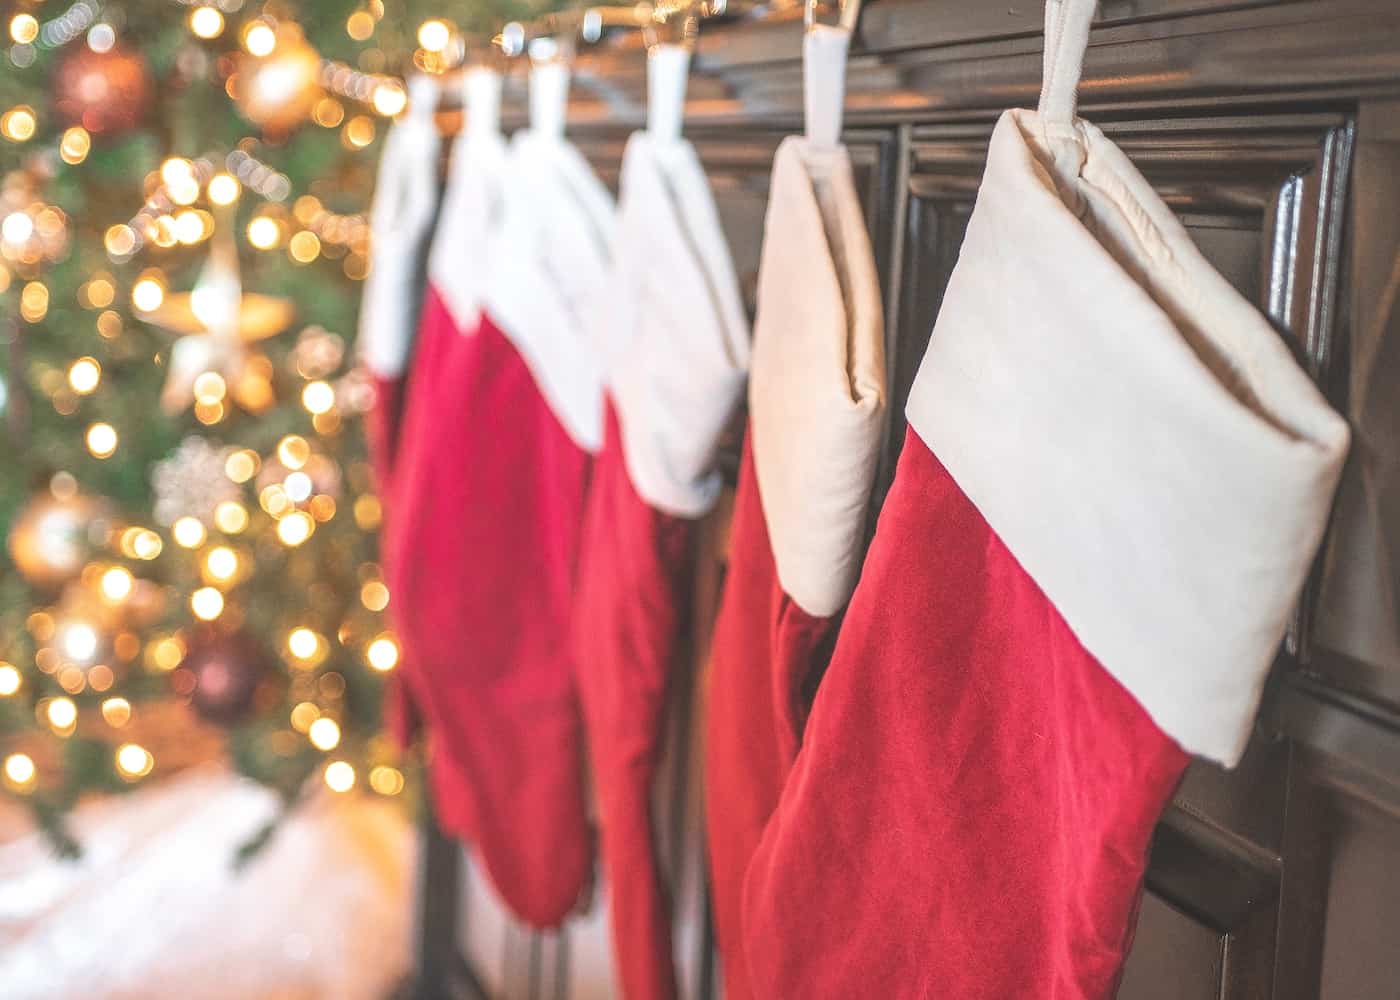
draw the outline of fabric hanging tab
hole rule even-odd
[[[813,23],[807,30],[804,39],[803,79],[805,135],[812,149],[830,150],[839,145],[843,124],[843,108],[845,96],[846,70],[851,34],[845,27]]]
[[[691,49],[686,45],[664,43],[651,46],[648,51],[647,66],[648,101],[647,106],[647,132],[656,142],[675,142],[681,138],[687,86],[691,60]]]

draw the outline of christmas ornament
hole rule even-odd
[[[221,377],[224,390],[233,389],[234,399],[256,413],[272,402],[250,364],[249,343],[280,333],[291,321],[295,310],[288,299],[243,292],[231,224],[224,223],[215,230],[220,235],[212,242],[209,257],[191,293],[167,293],[156,308],[138,313],[143,319],[181,336],[171,349],[166,382],[161,395],[161,407],[170,413],[180,412],[195,399],[196,383],[200,376],[213,372]]]
[[[55,70],[53,85],[55,115],[66,125],[81,125],[94,135],[115,135],[130,130],[140,121],[150,104],[153,88],[146,61],[138,52],[117,45],[105,52],[97,52],[86,46],[76,46],[62,55]]]
[[[749,331],[743,301],[708,181],[692,146],[677,136],[659,142],[651,132],[637,132],[628,141],[622,162],[612,308],[599,328],[608,388],[604,442],[591,474],[577,583],[574,647],[599,816],[614,938],[624,996],[663,999],[677,996],[669,913],[652,808],[652,789],[661,753],[669,679],[685,614],[695,522],[713,508],[722,486],[716,460],[719,443],[743,392],[749,352]],[[653,50],[647,73],[663,64]]]
[[[245,53],[240,56],[233,84],[234,100],[241,113],[250,121],[272,134],[285,134],[306,120],[323,93],[319,85],[320,57],[305,40],[300,28],[293,24],[283,23],[276,28],[275,44],[270,53],[262,56]]]
[[[207,525],[212,523],[215,510],[220,503],[240,499],[241,489],[224,474],[227,458],[232,449],[215,445],[197,435],[186,436],[170,455],[154,464],[150,475],[155,497],[153,512],[157,523],[168,526],[180,518],[188,516],[197,518]]]
[[[757,996],[1113,997],[1133,935],[1153,831],[1194,752],[1231,767],[1249,742],[1259,698],[1326,525],[1349,434],[1270,323],[1212,267],[1166,204],[1114,143],[1075,113],[1075,96],[1095,0],[1063,0],[1046,5],[1045,71],[1039,109],[1005,111],[991,136],[983,182],[906,408],[909,424],[894,480],[779,803],[743,880],[743,956]],[[842,905],[826,906],[839,882]]]
[[[112,509],[108,501],[80,494],[60,498],[47,491],[34,497],[18,514],[9,533],[9,549],[12,560],[21,573],[31,584],[42,587],[56,587],[78,575],[97,546],[103,544],[109,531]]]
[[[172,677],[172,683],[178,691],[187,692],[192,706],[199,716],[208,721],[222,725],[236,724],[252,714],[262,693],[269,690],[276,675],[275,660],[263,645],[247,631],[223,632],[212,629],[200,629],[187,640],[188,651]]]

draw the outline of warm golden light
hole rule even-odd
[[[85,395],[94,391],[100,382],[101,370],[99,363],[94,358],[86,356],[76,360],[70,367],[68,373],[68,381],[71,388],[80,395]]]
[[[118,436],[116,431],[111,425],[104,422],[99,422],[91,425],[88,429],[86,435],[86,444],[89,451],[95,458],[104,459],[109,457],[116,451],[118,444]]]
[[[382,581],[372,580],[362,584],[360,595],[363,606],[370,611],[379,612],[384,610],[388,605],[390,598],[390,591]]]
[[[147,561],[152,560],[159,556],[163,548],[163,543],[156,533],[148,529],[137,527],[133,527],[125,530],[122,534],[120,543],[123,553],[130,557]]]
[[[214,516],[216,527],[222,532],[229,534],[237,534],[242,532],[247,528],[249,521],[249,516],[245,507],[237,501],[222,501],[216,508]]]
[[[23,791],[28,789],[34,782],[36,774],[36,767],[31,757],[23,753],[14,753],[5,758],[4,769],[5,777],[8,784],[17,790]]]
[[[324,781],[333,792],[344,793],[350,791],[354,786],[356,777],[354,769],[347,761],[334,761],[327,765],[324,772]]]
[[[281,243],[281,229],[276,220],[268,216],[258,216],[250,220],[247,229],[247,236],[250,244],[257,249],[268,250],[276,248]]]
[[[346,30],[349,37],[356,41],[367,41],[372,35],[375,28],[375,18],[366,10],[357,10],[348,17],[346,25]]]
[[[313,119],[319,125],[326,128],[333,128],[338,126],[343,122],[345,115],[344,109],[340,102],[331,97],[323,97],[318,101],[313,110]]]
[[[241,192],[241,186],[238,180],[232,175],[225,172],[214,174],[207,184],[207,195],[210,202],[219,206],[225,206],[233,204],[239,197]]]
[[[224,29],[224,17],[220,11],[213,7],[203,6],[194,9],[191,13],[189,19],[190,30],[197,36],[204,39],[211,39],[220,35]]]
[[[366,660],[375,671],[385,672],[393,670],[398,663],[400,654],[397,642],[390,636],[386,634],[378,637],[369,644],[366,650]]]
[[[101,577],[100,587],[103,597],[110,602],[116,603],[126,600],[132,592],[134,585],[134,579],[130,571],[120,566],[108,568]]]
[[[310,446],[306,439],[298,435],[287,435],[280,440],[277,449],[278,457],[282,464],[293,470],[298,469],[305,465],[309,458],[311,451]]]
[[[335,405],[335,391],[328,382],[318,380],[310,383],[303,389],[302,402],[307,411],[313,414],[321,414],[329,412]]]
[[[245,449],[232,453],[225,461],[225,472],[229,479],[236,483],[245,483],[256,474],[259,464],[258,456],[252,451]]]
[[[195,591],[190,597],[190,607],[196,617],[205,621],[211,621],[218,618],[224,610],[224,598],[220,591],[213,587],[202,587]]]
[[[307,627],[298,627],[288,634],[288,650],[296,659],[308,660],[314,658],[320,648],[321,640],[317,633]]]
[[[87,303],[91,308],[102,309],[112,304],[115,298],[115,287],[107,277],[99,275],[83,286],[87,299]]]
[[[397,795],[403,790],[405,782],[403,774],[395,768],[381,765],[373,768],[370,773],[369,782],[372,789],[380,795],[389,796]]]
[[[10,36],[14,42],[21,44],[30,44],[38,37],[39,23],[33,15],[26,13],[22,13],[14,16],[11,21],[9,27]]]
[[[419,45],[428,52],[441,53],[448,45],[451,38],[451,30],[447,23],[438,19],[430,19],[420,25],[417,35]]]
[[[301,511],[294,511],[281,519],[277,525],[277,533],[280,540],[289,547],[295,547],[301,545],[310,537],[314,530],[314,521],[308,513]]]
[[[341,736],[340,727],[334,720],[325,716],[318,718],[310,725],[307,735],[313,746],[322,751],[330,751],[339,745]]]
[[[127,224],[116,224],[107,229],[104,236],[104,244],[107,252],[115,257],[122,257],[130,255],[136,248],[136,232]]]
[[[358,115],[348,121],[344,128],[344,135],[346,143],[354,148],[363,148],[369,145],[374,139],[376,130],[373,120],[363,115]]]
[[[382,84],[375,89],[372,99],[373,108],[380,114],[389,117],[397,116],[407,105],[408,98],[404,88],[396,82]]]
[[[9,663],[0,662],[0,697],[9,697],[17,693],[22,685],[22,676],[16,667]]]
[[[355,499],[353,506],[353,514],[356,524],[361,530],[369,531],[377,529],[382,521],[382,506],[377,496],[373,494],[363,494]]]
[[[210,550],[206,556],[205,565],[211,578],[221,581],[227,581],[231,579],[239,572],[239,560],[237,554],[230,548],[226,546],[216,546]]]
[[[164,300],[164,290],[161,284],[153,278],[146,277],[139,280],[132,289],[131,300],[134,307],[140,312],[150,312],[159,308]]]
[[[122,728],[129,722],[132,714],[132,706],[126,698],[114,697],[103,701],[101,705],[101,713],[105,722],[114,728]]]
[[[183,660],[186,653],[185,645],[177,636],[165,636],[152,642],[147,648],[147,664],[156,671],[167,672],[174,670]]]
[[[56,731],[69,731],[76,725],[78,715],[77,706],[71,699],[64,697],[50,699],[45,709],[45,714],[49,725]]]
[[[138,744],[132,743],[126,743],[118,747],[114,756],[116,767],[119,773],[124,777],[130,779],[140,778],[150,773],[154,766],[154,759],[150,752]]]
[[[298,503],[306,501],[311,495],[313,486],[311,478],[304,472],[298,471],[289,474],[283,482],[283,489],[291,500]]]
[[[312,725],[320,716],[320,710],[314,703],[303,701],[294,706],[290,714],[290,721],[294,729],[303,733],[307,733]]]
[[[21,315],[27,322],[36,323],[42,320],[47,314],[50,297],[47,286],[37,280],[26,283],[21,291],[20,304]]]
[[[73,126],[64,131],[60,141],[60,157],[68,164],[75,165],[84,161],[91,150],[91,136],[83,126]]]
[[[0,132],[8,139],[15,142],[24,142],[33,137],[37,126],[37,119],[33,109],[26,106],[18,106],[0,116]]]
[[[179,546],[189,549],[193,549],[203,544],[207,536],[207,532],[202,522],[197,518],[190,516],[185,516],[176,520],[172,526],[172,536]]]
[[[289,254],[296,262],[305,264],[313,261],[319,256],[321,247],[320,241],[316,234],[307,230],[302,230],[293,235],[289,242],[288,249]]]
[[[257,57],[264,57],[271,54],[275,48],[277,40],[274,30],[266,23],[258,22],[248,27],[244,34],[243,39],[244,46],[249,53]]]
[[[193,393],[196,400],[211,405],[221,402],[225,397],[227,390],[226,382],[220,374],[211,371],[207,371],[197,376],[193,385]]]

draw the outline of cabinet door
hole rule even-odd
[[[1279,734],[1272,710],[1292,679],[1307,669],[1314,594],[1309,587],[1276,667],[1274,688],[1242,765],[1231,773],[1201,760],[1193,764],[1156,834],[1140,924],[1120,996],[1128,998],[1307,996],[1275,975],[1276,954],[1283,938],[1281,895],[1285,870],[1317,864],[1316,848],[1290,833],[1291,814],[1297,810],[1303,750]],[[1227,278],[1266,313],[1312,374],[1340,402],[1339,290],[1344,196],[1354,139],[1354,122],[1343,113],[1321,113],[1101,122],[1177,212],[1204,253]],[[913,131],[899,326],[894,345],[895,403],[902,407],[928,339],[975,200],[988,134],[985,126],[936,126]],[[901,441],[899,412],[891,449]],[[886,483],[896,455],[886,455]],[[1370,841],[1356,852],[1380,849]]]

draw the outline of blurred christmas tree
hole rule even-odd
[[[450,61],[456,26],[480,31],[522,11],[479,1],[454,24],[433,18],[429,5],[340,0],[256,5],[234,0],[34,3],[7,14],[0,80],[0,403],[6,452],[0,512],[9,545],[0,576],[0,781],[64,844],[62,815],[83,792],[135,787],[175,765],[183,747],[162,748],[172,702],[189,706],[202,728],[220,734],[238,768],[294,800],[309,780],[398,796],[404,772],[379,728],[379,690],[398,653],[381,615],[389,599],[374,559],[379,513],[357,423],[368,401],[347,340],[370,257],[366,219],[378,141],[407,100],[400,77],[415,68],[439,71]]]

